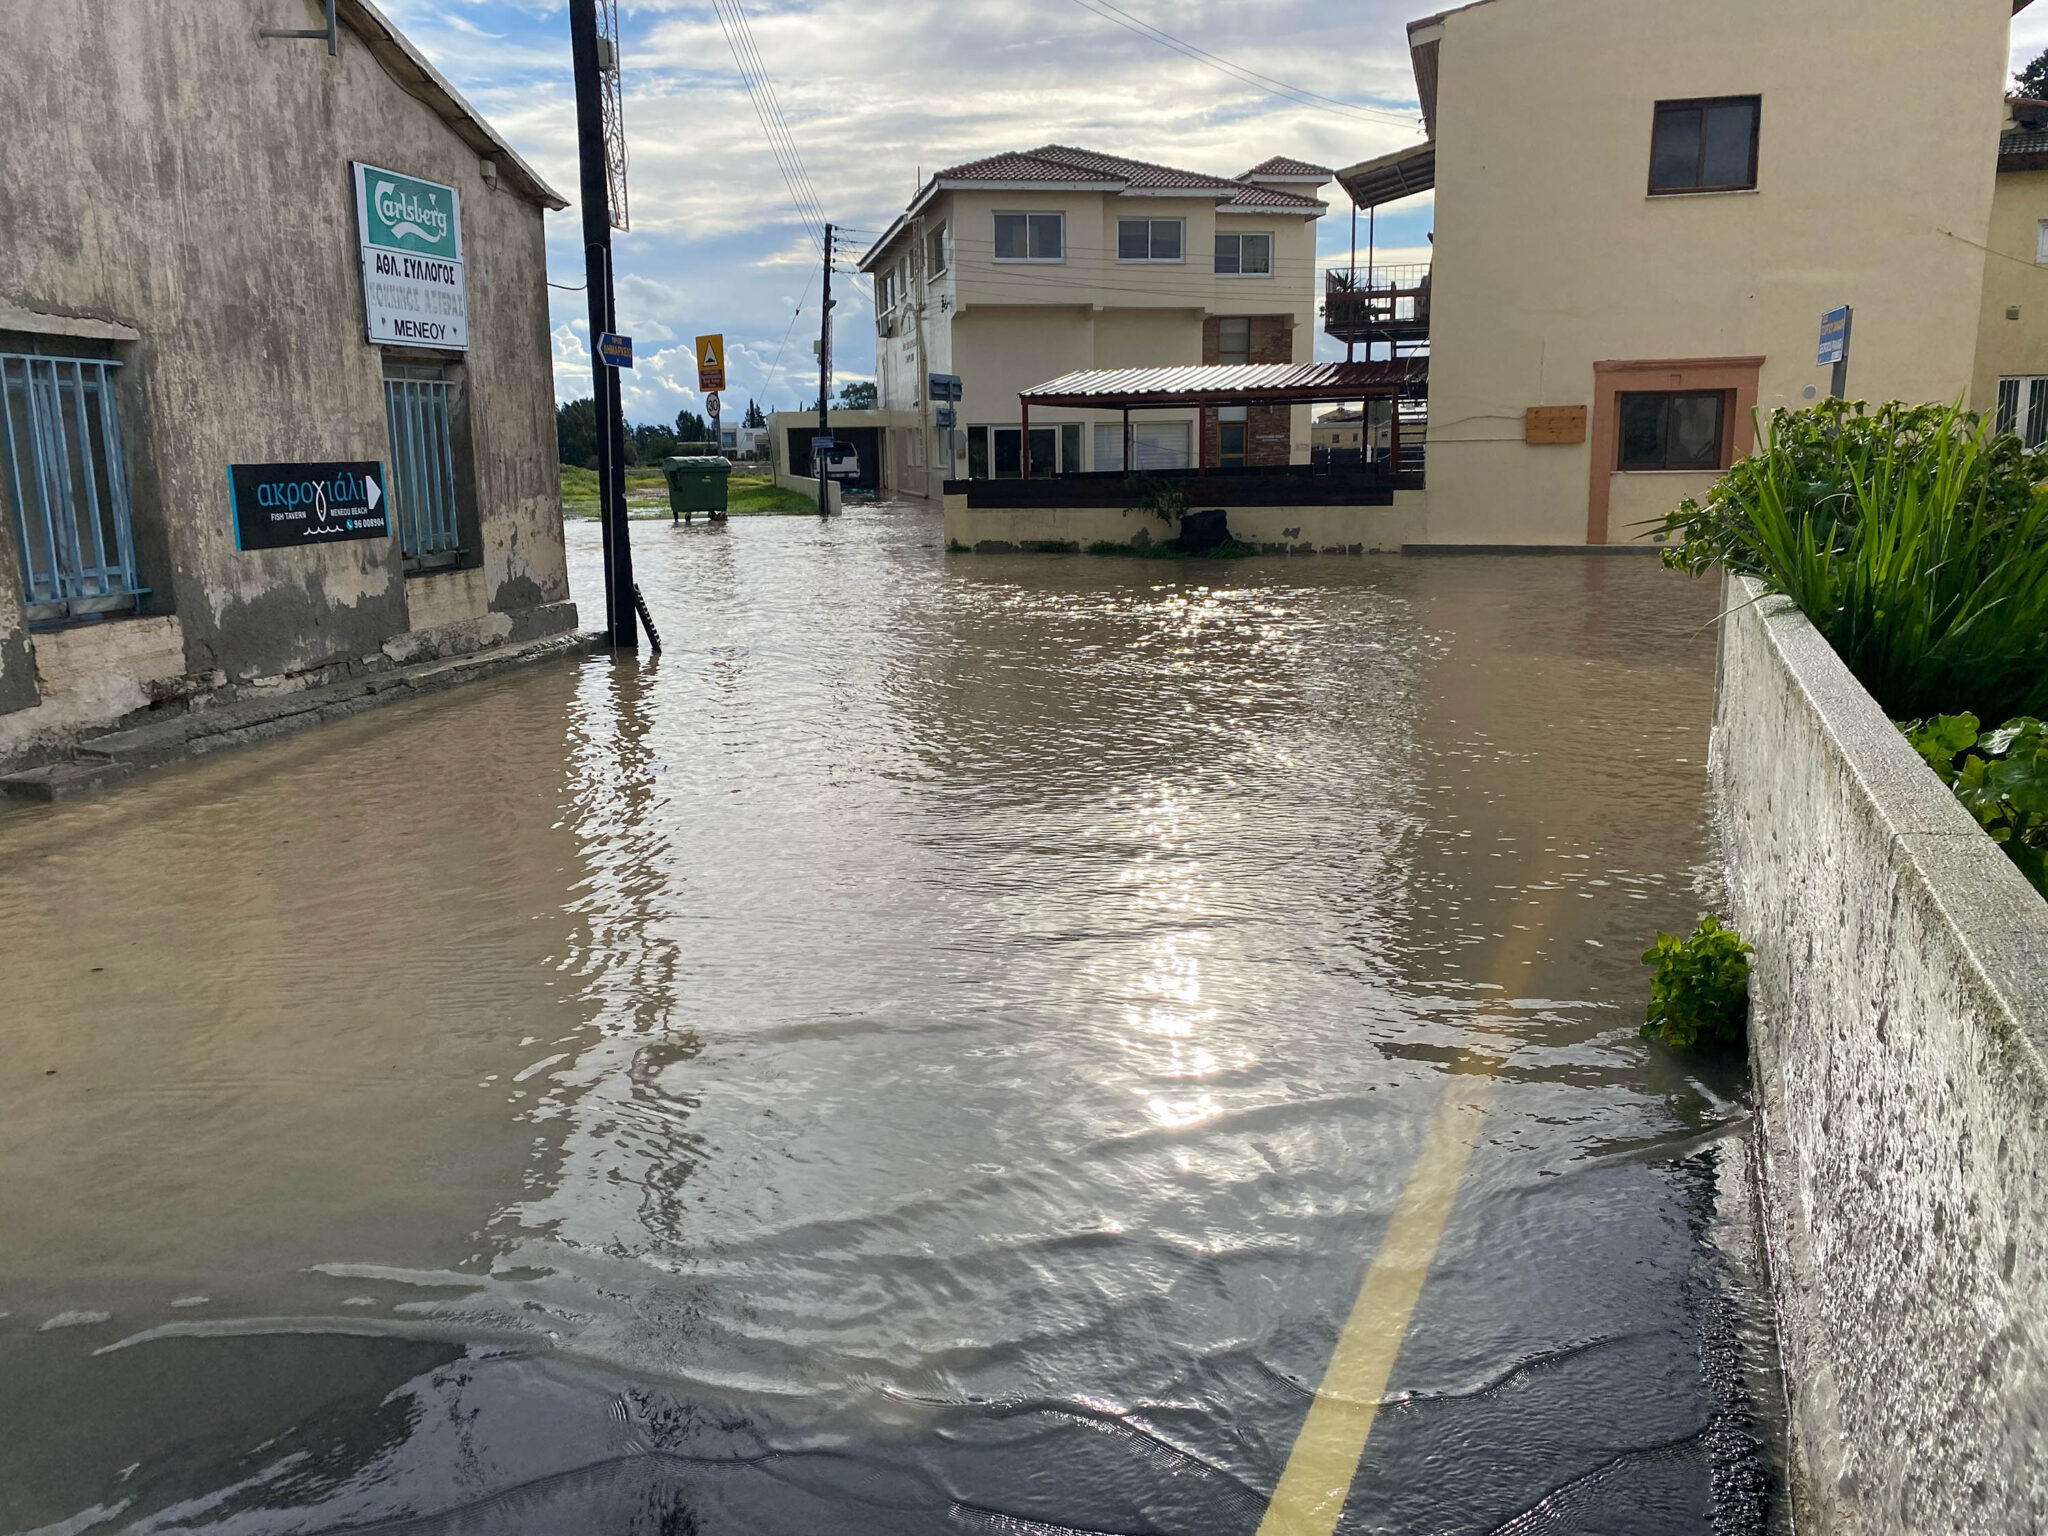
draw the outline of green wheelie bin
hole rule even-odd
[[[731,469],[730,461],[720,455],[668,457],[662,466],[668,489],[673,520],[688,519],[697,512],[707,513],[713,520],[724,520],[728,507],[728,480]]]

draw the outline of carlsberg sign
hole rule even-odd
[[[352,166],[361,251],[368,339],[374,343],[461,350],[467,346],[466,287],[462,251],[459,196],[454,188],[357,162]]]

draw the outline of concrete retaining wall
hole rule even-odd
[[[1257,507],[1228,509],[1228,527],[1237,539],[1275,552],[1352,554],[1395,551],[1421,537],[1424,525],[1420,492],[1396,491],[1393,507]],[[967,496],[955,493],[944,497],[944,525],[948,542],[969,548],[1016,548],[1058,542],[1086,547],[1095,542],[1130,543],[1135,537],[1148,544],[1172,537],[1176,531],[1156,515],[1137,509],[1072,507],[970,509]]]
[[[1723,625],[1713,764],[1734,921],[1756,946],[1752,1048],[1763,1126],[1766,1214],[1792,1400],[1802,1529],[1872,1536],[1913,1533],[2034,1533],[2048,1528],[2048,906],[1931,773],[1800,613],[1737,581]]]

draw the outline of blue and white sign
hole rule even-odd
[[[1831,366],[1843,363],[1847,359],[1851,310],[1847,305],[1826,313],[1822,319],[1819,341],[1818,366]]]
[[[599,360],[607,366],[629,369],[633,367],[632,337],[613,333],[602,333],[598,339],[597,352]]]

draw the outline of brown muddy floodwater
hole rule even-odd
[[[1634,558],[1309,559],[1194,565],[1081,556],[947,556],[933,512],[891,507],[682,530],[637,525],[640,577],[670,647],[659,659],[564,662],[154,776],[93,801],[0,815],[0,1532],[1254,1532],[1457,1062],[1484,1061],[1496,1084],[1337,1528],[1360,1532],[1756,1532],[1776,1527],[1768,1336],[1746,1247],[1747,1113],[1740,1062],[1689,1062],[1639,1040],[1646,942],[1702,910],[1715,590]],[[595,613],[595,528],[571,526],[579,598]]]

